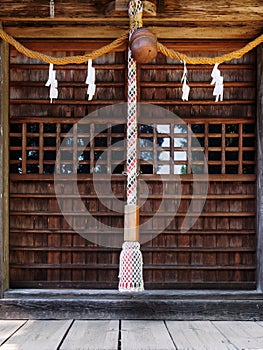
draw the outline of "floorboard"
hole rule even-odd
[[[83,320],[76,320],[73,324],[59,350],[111,350],[118,350],[119,326],[119,321],[115,320],[104,321],[90,320],[85,321]]]
[[[213,325],[210,321],[166,321],[167,327],[173,339],[176,346],[177,350],[183,350],[187,349],[192,350],[237,350]]]
[[[72,322],[71,320],[65,321],[56,321],[48,320],[43,321],[37,320],[30,320],[22,327],[10,338],[1,346],[1,350],[9,350],[13,349],[18,350],[53,350],[57,349]]]
[[[24,324],[25,324],[26,320],[0,320],[0,345],[2,344],[13,334]]]
[[[124,320],[121,324],[121,349],[124,350],[174,350],[176,349],[163,321],[133,321]]]
[[[240,321],[233,322],[229,321],[230,322],[224,321],[216,321],[212,322],[219,331],[233,344],[239,349],[252,350],[263,350],[263,329],[260,325],[255,322],[245,321],[240,322]]]

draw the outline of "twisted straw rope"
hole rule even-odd
[[[2,29],[0,29],[0,38],[12,45],[21,53],[28,57],[40,60],[47,63],[51,63],[59,65],[74,64],[79,64],[87,62],[90,59],[94,59],[112,51],[127,42],[128,32],[126,32],[109,44],[98,49],[90,53],[80,56],[55,57],[44,54],[27,48],[20,43]],[[209,57],[191,57],[168,48],[159,42],[157,44],[158,51],[167,56],[173,59],[177,59],[181,61],[184,61],[188,64],[193,64],[212,65],[218,62],[218,64],[235,59],[239,59],[245,54],[250,51],[263,42],[263,34],[258,37],[240,49],[223,55],[211,58]],[[142,20],[138,17],[131,21],[132,24],[136,23],[140,24]]]
[[[128,37],[128,31],[123,34],[118,38],[109,44],[98,49],[90,53],[83,55],[75,56],[59,57],[55,57],[44,54],[27,48],[17,41],[11,36],[4,31],[5,30],[0,29],[0,36],[3,40],[7,42],[13,46],[21,53],[28,57],[40,60],[45,62],[59,65],[74,64],[79,64],[87,62],[90,59],[94,59],[112,51],[120,46],[125,43]]]
[[[166,56],[173,59],[177,59],[181,61],[185,61],[186,63],[191,64],[213,65],[217,63],[219,64],[234,59],[239,59],[245,54],[250,51],[263,42],[263,34],[258,37],[240,49],[223,55],[211,58],[209,57],[190,57],[184,54],[180,53],[168,48],[162,44],[158,42],[157,45],[158,51],[162,53]]]

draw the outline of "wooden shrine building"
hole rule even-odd
[[[71,227],[61,211],[55,191],[54,174],[58,168],[61,175],[59,185],[66,199],[62,207],[72,219],[87,223],[81,211],[80,201],[97,221],[98,227],[89,227],[90,232],[98,230],[101,223],[109,226],[108,236],[115,241],[114,228],[123,228],[123,212],[112,209],[116,197],[121,207],[126,201],[125,153],[126,121],[122,118],[119,123],[110,115],[100,118],[99,109],[127,102],[127,41],[114,50],[93,60],[92,64],[96,71],[96,91],[92,100],[88,99],[86,83],[87,64],[54,65],[58,82],[58,98],[50,103],[47,83],[49,66],[46,62],[28,57],[2,39],[0,64],[1,86],[0,185],[2,194],[0,204],[0,284],[1,288],[0,317],[157,318],[263,319],[263,45],[259,45],[239,58],[218,65],[224,80],[224,99],[216,103],[211,82],[212,64],[187,64],[190,93],[188,101],[182,99],[183,62],[169,58],[160,52],[151,63],[137,65],[138,102],[167,110],[171,114],[163,118],[157,112],[139,124],[139,186],[147,186],[147,195],[141,194],[140,223],[153,219],[147,228],[154,236],[142,245],[145,292],[136,294],[122,294],[117,292],[120,248],[101,245],[80,235]],[[47,0],[3,1],[0,7],[0,19],[3,30],[27,48],[56,57],[83,55],[109,44],[129,30],[127,1],[100,0],[54,1],[54,17],[50,18],[51,2]],[[170,0],[144,0],[143,25],[155,33],[159,42],[171,49],[195,57],[215,57],[240,49],[263,33],[263,3],[259,0],[238,1]],[[183,233],[182,225],[191,207],[203,200],[203,207],[191,228]],[[77,168],[77,193],[66,176]],[[56,155],[63,139],[69,136],[70,141],[59,160]],[[95,173],[102,195],[99,199],[92,180]],[[206,196],[202,195],[203,176],[208,171]],[[88,137],[93,137],[83,152],[78,152]],[[110,177],[111,194],[103,187]],[[76,122],[85,117],[85,131]],[[205,155],[207,166],[203,162],[201,155]]]

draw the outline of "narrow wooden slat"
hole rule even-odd
[[[198,200],[202,199],[211,200],[217,199],[220,200],[231,199],[229,200],[242,199],[255,199],[257,195],[243,194],[224,194],[200,195],[187,195],[181,194],[183,195],[172,194],[174,195],[164,194],[161,195],[157,194],[152,195],[150,194],[146,195],[144,194],[140,194],[140,198],[157,199],[185,199]],[[9,198],[29,198],[36,199],[57,198],[57,195],[51,194],[33,194],[15,193],[11,193]],[[76,194],[59,194],[59,199],[66,198],[71,198],[76,199],[80,196]],[[96,195],[86,194],[81,194],[81,198],[92,198],[94,199],[99,197]],[[100,194],[99,198],[111,199],[113,195]],[[122,195],[115,195],[115,198],[124,198],[124,194]]]
[[[45,124],[41,123],[39,125],[39,173],[42,174],[43,174],[43,169],[44,151],[44,135],[43,137],[44,129],[44,125]]]
[[[220,174],[209,174],[209,181],[230,182],[254,182],[257,177],[253,174],[242,174],[244,175],[235,174],[235,176],[232,174],[228,174],[224,175]],[[28,174],[25,176],[18,174],[10,174],[10,179],[13,181],[49,181],[54,180],[54,175],[48,175],[42,176],[34,174]],[[142,174],[140,178],[146,181],[171,182],[175,181],[174,177],[162,175],[161,179],[159,175],[149,174]],[[83,175],[78,173],[78,179],[79,181],[83,180],[91,182],[94,179],[88,174]],[[193,180],[193,176],[188,174],[180,176],[180,182],[189,182]],[[70,181],[71,179],[70,175],[62,175],[57,177],[57,181]],[[124,182],[127,181],[125,177],[121,175],[116,175],[112,175],[112,180],[116,180]],[[195,177],[195,181],[207,181],[207,175],[203,177],[201,173],[198,177],[196,173]],[[102,175],[96,177],[96,181],[105,181],[106,177]]]
[[[243,153],[244,149],[243,144],[243,126],[240,122],[239,127],[239,131],[238,148],[238,173],[241,174],[243,173]]]
[[[257,214],[254,212],[232,212],[234,213],[226,212],[218,212],[210,213],[212,212],[193,213],[195,212],[188,213],[184,212],[184,213],[180,212],[170,213],[159,212],[155,213],[155,217],[172,217],[176,216],[179,217],[183,217],[187,214],[188,216],[199,217],[199,216],[204,217],[225,217],[229,216],[238,217],[253,217]],[[66,216],[66,215],[78,217],[79,216],[85,216],[88,214],[85,212],[72,212],[64,211],[63,213],[59,212],[55,212],[51,211],[50,212],[20,211],[14,211],[10,212],[11,217],[12,216],[57,216]],[[95,216],[102,217],[115,216],[120,217],[118,216],[123,216],[123,213],[120,213],[108,211],[106,212],[92,211],[92,215]],[[141,211],[141,217],[146,217],[153,216],[153,212],[145,212]]]
[[[0,345],[2,344],[13,334],[27,321],[23,320],[0,320]]]
[[[194,252],[205,252],[209,253],[226,252],[254,252],[254,248],[245,248],[241,247],[233,248],[218,248],[214,247],[208,248],[200,248],[192,247],[194,248],[186,247],[179,248],[167,247],[160,248],[158,247],[141,247],[142,252],[168,252],[166,253],[175,252],[183,252],[187,251]],[[17,251],[73,251],[71,252],[79,251],[83,251],[87,252],[91,251],[100,252],[110,252],[115,251],[120,252],[120,248],[101,248],[93,247],[95,248],[87,247],[48,247],[36,247],[38,246],[30,247],[23,247],[11,246],[10,250]]]
[[[8,135],[9,123],[9,81],[9,44],[1,40],[0,47],[0,53],[1,57],[0,66],[0,120],[1,127],[0,140],[1,145],[0,148],[0,191],[1,195],[0,204],[0,248],[1,252],[0,263],[0,296],[2,297],[4,291],[9,288],[9,233],[8,235],[9,227],[9,165],[8,167],[9,151],[8,147],[9,145]]]
[[[106,105],[119,104],[124,102],[121,100],[114,100],[110,99],[106,100],[95,100],[89,101],[83,100],[79,100],[73,99],[75,100],[58,99],[60,100],[54,100],[53,103],[57,105]],[[17,105],[15,104],[22,105],[20,104],[31,105],[49,105],[50,101],[49,100],[29,99],[13,99],[9,101],[11,105]],[[250,104],[253,102],[249,101],[241,101],[242,104]],[[238,101],[233,102],[235,101],[229,101],[233,103],[238,103]]]
[[[27,154],[26,150],[27,140],[27,127],[26,123],[23,123],[22,126],[22,174],[26,174],[26,168]]]
[[[221,155],[221,159],[222,165],[221,170],[222,174],[225,174],[226,172],[226,156],[225,152],[226,144],[225,145],[226,141],[225,134],[226,131],[225,124],[222,124],[222,139],[221,143],[222,141],[221,148],[222,146]]]
[[[109,350],[117,350],[118,348],[119,325],[119,321],[115,320],[105,321],[97,321],[93,320],[85,321],[75,320],[70,330],[60,348],[62,350],[96,350],[100,349]]]
[[[16,350],[28,350],[32,349],[45,350],[56,349],[61,342],[72,321],[69,320],[65,321],[53,321],[49,320],[45,321],[33,320],[35,321],[29,321],[12,336],[7,342],[2,345],[1,349],[6,350],[11,349],[15,343]]]
[[[200,350],[236,350],[236,348],[227,338],[216,329],[210,321],[166,321],[166,324],[176,346],[176,350],[186,350],[184,349],[193,350],[197,349]]]
[[[258,92],[257,109],[257,147],[257,160],[258,164],[257,171],[257,230],[258,234],[257,245],[257,286],[259,291],[263,292],[263,234],[263,229],[262,231],[263,223],[263,166],[262,168],[263,160],[263,62],[263,45],[261,44],[257,50],[257,88]]]
[[[217,105],[254,105],[255,101],[246,99],[242,100],[232,99],[234,100],[225,100],[218,102],[213,101],[215,100],[193,100],[189,101],[173,100],[159,100],[161,99],[152,100],[142,99],[141,102],[144,103],[154,103],[158,105]],[[60,99],[54,102],[54,104],[59,105],[106,105],[119,104],[124,102],[121,100],[114,100],[110,99],[106,100],[94,100],[90,101],[82,100],[72,100]],[[47,105],[50,103],[49,100],[29,99],[13,99],[9,101],[11,105],[19,105],[23,104],[28,105],[26,104],[33,105]]]
[[[156,350],[174,350],[175,347],[165,326],[163,321],[128,321],[124,320],[121,324],[121,350],[143,350],[147,349]]]
[[[238,122],[244,124],[254,124],[256,119],[252,116],[248,118],[231,116],[231,117],[226,116],[223,114],[220,116],[212,116],[208,115],[199,117],[198,120],[195,119],[189,115],[185,116],[184,121],[190,124],[200,124],[207,123],[216,124],[224,122],[226,124],[232,124]],[[18,124],[22,122],[26,122],[39,123],[43,121],[43,119],[32,115],[28,113],[28,114],[16,116],[17,117],[10,116],[10,124]],[[68,123],[69,119],[64,117],[58,117],[54,116],[53,118],[45,116],[45,123]],[[74,123],[79,122],[81,126],[81,124],[87,124],[87,120],[75,116],[70,119],[70,123]],[[156,116],[152,116],[152,118],[147,118],[147,114],[142,121],[149,123],[160,122]],[[121,122],[125,124],[126,122],[124,118],[120,116],[114,116],[110,117],[112,122]],[[108,122],[107,118],[103,118],[94,116],[94,121],[99,124]],[[170,119],[164,116],[161,120],[162,124],[171,123]],[[219,138],[221,134],[209,134],[209,138],[214,136]],[[256,135],[253,133],[251,134],[245,134],[246,137],[252,137]],[[194,136],[199,137],[203,135],[203,134],[198,133]],[[19,136],[19,133],[15,133],[15,136]],[[145,134],[146,136],[150,134]]]
[[[144,269],[147,270],[201,270],[199,269],[206,270],[211,270],[215,271],[220,270],[255,270],[257,266],[253,265],[231,265],[233,266],[225,265],[221,266],[215,265],[198,265],[192,266],[188,264],[172,265],[157,265],[159,264],[152,265],[148,265],[144,264]],[[92,265],[84,264],[51,264],[53,263],[47,264],[39,264],[35,263],[29,264],[23,263],[25,264],[10,264],[11,267],[17,269],[54,269],[58,270],[67,269],[87,269],[85,270],[93,269],[104,270],[118,269],[120,265],[116,264],[96,264]]]
[[[230,342],[239,349],[253,350],[262,348],[263,340],[263,331],[261,326],[254,322],[245,321],[241,322],[242,321],[236,322],[230,322],[226,321],[218,322],[214,321],[213,324],[227,339]]]

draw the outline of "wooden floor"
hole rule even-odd
[[[0,349],[5,350],[53,350],[57,349],[66,350],[117,350],[121,349],[126,350],[203,350],[236,350],[263,349],[263,322],[243,321],[178,321],[106,320],[0,320]]]

